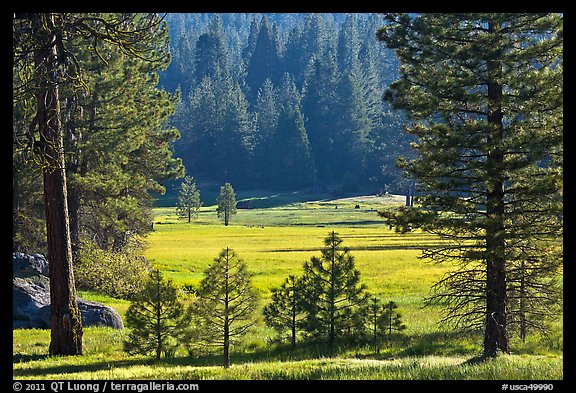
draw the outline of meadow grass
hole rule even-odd
[[[13,379],[105,380],[139,379],[230,380],[244,379],[257,380],[289,379],[306,380],[452,380],[460,379],[554,380],[563,378],[561,355],[502,355],[495,359],[476,361],[474,356],[466,355],[466,351],[452,354],[431,354],[427,353],[407,355],[385,348],[377,352],[369,346],[361,347],[343,346],[330,355],[322,344],[303,345],[295,351],[285,346],[270,347],[259,351],[233,352],[231,366],[228,370],[221,367],[221,355],[206,355],[201,357],[177,356],[159,361],[141,356],[130,356],[122,352],[122,342],[126,333],[112,328],[84,328],[84,356],[54,357],[46,355],[49,342],[49,330],[14,330]]]
[[[103,328],[84,328],[84,355],[79,357],[48,357],[49,330],[13,330],[13,377],[20,379],[348,379],[562,379],[562,323],[558,322],[549,336],[532,335],[525,344],[512,337],[513,354],[484,362],[472,362],[481,352],[481,332],[463,335],[439,324],[442,309],[422,306],[431,288],[452,266],[431,264],[419,258],[421,245],[435,245],[439,239],[421,232],[400,234],[390,229],[376,213],[380,208],[403,202],[402,198],[386,197],[364,197],[306,202],[294,202],[264,209],[239,210],[227,228],[217,217],[214,206],[203,207],[191,224],[177,218],[174,207],[155,208],[155,229],[147,238],[146,258],[179,286],[197,286],[206,268],[224,247],[232,247],[247,264],[255,287],[259,291],[261,307],[270,301],[271,289],[278,286],[290,274],[300,275],[304,261],[320,254],[324,238],[333,230],[338,233],[354,257],[368,291],[385,301],[395,300],[407,329],[380,347],[341,343],[330,352],[323,343],[300,342],[296,350],[276,341],[275,331],[265,326],[261,313],[255,327],[240,345],[232,348],[232,368],[225,370],[221,366],[221,355],[213,353],[191,356],[181,348],[172,358],[157,361],[139,356],[130,356],[123,352],[122,344],[127,332]],[[124,317],[130,302],[82,290],[79,297],[111,305]]]

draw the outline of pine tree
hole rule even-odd
[[[296,347],[296,340],[297,330],[304,316],[303,299],[304,290],[301,279],[290,274],[279,287],[272,290],[271,302],[264,307],[263,312],[265,320],[267,326],[272,327],[281,335],[287,330],[290,332],[290,341],[293,349]]]
[[[246,178],[245,174],[250,172],[249,166],[253,152],[252,120],[248,111],[248,103],[238,83],[228,77],[217,79],[205,77],[193,91],[187,102],[183,106],[183,112],[177,125],[181,128],[183,141],[179,145],[179,152],[186,157],[185,164],[188,171],[197,174],[200,179],[206,177],[223,181],[239,181]]]
[[[329,348],[333,348],[337,336],[347,332],[348,319],[353,315],[353,311],[367,301],[366,286],[360,283],[360,273],[355,267],[354,257],[349,253],[349,249],[341,247],[343,241],[335,232],[331,232],[324,240],[324,247],[321,251],[321,257],[313,257],[304,264],[303,284],[305,289],[304,303],[307,316],[303,326],[308,332],[318,335],[325,335]]]
[[[198,321],[197,336],[204,345],[221,347],[223,351],[223,366],[227,369],[230,365],[230,347],[240,341],[242,337],[255,322],[254,313],[258,303],[257,295],[252,286],[246,264],[233,250],[228,248],[221,250],[219,255],[205,271],[204,276],[197,291],[197,301],[193,303],[189,311],[193,319]]]
[[[387,24],[377,35],[388,47],[396,50],[401,62],[401,78],[393,83],[387,96],[397,108],[405,109],[412,119],[406,130],[415,137],[416,159],[400,163],[417,181],[422,210],[407,208],[396,219],[405,226],[420,226],[446,240],[445,247],[424,250],[424,256],[437,262],[456,261],[458,267],[448,273],[434,287],[435,293],[427,300],[446,306],[446,320],[460,328],[484,328],[484,356],[495,357],[497,352],[510,352],[508,325],[519,310],[509,308],[513,289],[509,286],[521,283],[520,262],[532,257],[546,273],[546,280],[539,279],[538,285],[548,289],[559,269],[546,267],[561,266],[560,253],[546,250],[563,248],[558,241],[562,235],[562,79],[563,17],[559,14],[502,14],[457,14],[387,15]],[[524,298],[525,306],[537,307],[537,298]]]
[[[193,215],[196,216],[198,211],[201,207],[202,203],[200,199],[200,192],[196,189],[196,184],[193,177],[186,176],[181,184],[178,198],[177,213],[179,217],[186,217],[189,223],[191,222],[191,218]]]
[[[230,184],[231,183],[227,183],[221,187],[217,200],[217,211],[218,217],[223,217],[225,226],[228,226],[231,214],[232,215],[237,213],[236,204],[236,196],[234,190]]]
[[[61,27],[54,14],[35,14],[30,17],[33,42],[34,69],[36,74],[35,87],[35,97],[37,104],[37,113],[35,119],[37,123],[40,142],[44,145],[41,159],[45,161],[43,169],[44,203],[45,208],[48,254],[50,266],[50,287],[51,301],[50,314],[51,336],[49,351],[51,355],[82,355],[82,344],[83,330],[81,316],[76,301],[76,293],[73,273],[72,254],[67,197],[64,150],[64,134],[61,121],[59,76],[62,72],[59,68],[59,59],[62,54],[59,47],[62,43],[62,37],[55,32]]]
[[[282,75],[281,61],[278,44],[278,37],[274,35],[274,32],[266,16],[263,16],[260,23],[260,27],[254,50],[250,58],[247,68],[246,83],[249,88],[249,92],[248,96],[251,97],[251,102],[254,102],[258,91],[266,79],[270,79],[273,84],[278,82]]]
[[[300,95],[293,81],[289,74],[286,73],[278,90],[277,98],[278,116],[277,125],[270,142],[270,153],[274,158],[270,161],[269,168],[273,176],[270,183],[275,189],[294,189],[306,187],[312,185],[315,179],[315,173],[314,164],[307,132],[304,126],[304,117],[301,111],[301,102]]]
[[[126,322],[130,332],[124,344],[124,350],[131,354],[155,355],[156,359],[160,359],[162,354],[167,355],[174,351],[188,322],[185,318],[184,307],[178,295],[178,290],[170,280],[163,277],[157,269],[150,272],[149,278],[143,289],[130,304],[126,313]]]
[[[218,137],[223,131],[223,125],[224,121],[222,108],[225,108],[225,103],[219,93],[220,89],[216,81],[208,77],[204,77],[192,91],[189,97],[185,97],[181,109],[176,125],[182,133],[182,140],[177,146],[177,152],[184,157],[184,162],[187,172],[194,173],[199,176],[217,172],[218,163],[213,156]]]
[[[304,21],[293,28],[290,32],[286,45],[284,60],[286,72],[294,75],[296,85],[300,91],[304,84],[306,76],[306,71],[312,58],[323,58],[326,54],[329,36],[329,26],[323,16],[317,13],[310,13],[305,16]]]
[[[332,184],[339,181],[342,175],[332,164],[338,160],[336,152],[336,143],[334,135],[337,131],[332,125],[334,119],[338,117],[335,104],[340,100],[337,93],[338,85],[338,74],[337,65],[333,55],[329,53],[324,57],[315,57],[311,59],[307,71],[302,96],[302,111],[305,118],[305,124],[313,156],[314,156],[318,179],[325,184]]]
[[[331,163],[334,174],[335,180],[342,182],[342,176],[347,173],[353,173],[357,176],[362,176],[365,169],[365,158],[367,154],[368,146],[367,137],[372,127],[367,104],[363,94],[359,78],[355,75],[342,73],[339,79],[337,95],[340,98],[334,106],[333,130],[333,159]]]
[[[175,97],[157,88],[158,79],[156,72],[166,64],[149,64],[140,59],[123,56],[116,47],[109,45],[107,49],[109,54],[116,53],[106,65],[100,64],[96,56],[81,52],[77,54],[83,66],[92,70],[86,81],[91,93],[79,96],[69,92],[66,97],[68,105],[65,112],[68,188],[68,197],[73,251],[78,251],[83,242],[90,241],[102,248],[120,251],[133,236],[146,234],[150,229],[152,197],[151,192],[164,193],[163,181],[181,176],[184,169],[180,159],[172,158],[172,143],[179,138],[179,131],[164,124],[173,111]]]
[[[365,310],[366,320],[369,325],[369,328],[372,334],[372,339],[373,345],[376,349],[378,343],[378,339],[382,334],[382,317],[384,310],[384,306],[380,300],[380,299],[372,295],[368,300],[365,306]]]
[[[214,32],[205,33],[198,37],[196,44],[194,76],[197,84],[204,78],[207,77],[217,79],[229,76],[228,54],[221,31],[216,28]]]
[[[250,59],[255,50],[258,37],[259,33],[259,26],[256,18],[253,18],[250,24],[250,27],[248,39],[246,47],[242,50],[242,57],[245,62],[249,62]]]
[[[249,104],[238,83],[229,79],[223,86],[224,100],[226,104],[224,112],[223,133],[218,136],[216,146],[213,155],[220,169],[217,173],[221,173],[221,179],[228,179],[236,183],[243,185],[247,178],[247,174],[251,172],[251,164],[254,148],[252,140],[252,132],[253,122],[248,110]]]
[[[347,74],[358,73],[359,61],[358,57],[360,48],[360,41],[358,35],[358,30],[356,26],[356,21],[354,15],[347,15],[345,21],[342,25],[338,37],[337,56],[339,69],[342,73]]]
[[[384,311],[378,321],[381,328],[388,336],[388,340],[390,340],[392,335],[393,330],[398,332],[406,329],[406,325],[401,322],[402,315],[394,311],[399,307],[394,301],[390,301],[383,306]]]
[[[278,113],[276,92],[270,79],[266,79],[258,91],[254,109],[256,116],[254,138],[254,159],[256,163],[256,175],[263,184],[268,184],[274,175],[271,165],[275,157],[277,152],[272,149],[271,142],[278,125]]]

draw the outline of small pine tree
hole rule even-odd
[[[406,325],[402,323],[401,314],[394,311],[399,307],[394,301],[390,301],[384,305],[383,312],[378,320],[378,324],[385,334],[387,334],[389,341],[391,338],[393,330],[398,332],[406,329]]]
[[[390,341],[393,330],[398,332],[406,329],[406,325],[401,322],[401,313],[394,312],[398,307],[396,303],[392,301],[385,304],[383,304],[379,298],[372,295],[363,310],[365,316],[365,320],[372,334],[372,342],[374,347],[377,348],[379,338],[388,336],[387,337]]]
[[[189,313],[197,323],[190,335],[198,339],[197,345],[217,346],[223,348],[223,366],[227,369],[230,365],[230,346],[235,344],[255,322],[253,315],[258,303],[257,294],[254,290],[244,261],[238,257],[234,250],[227,248],[221,251],[219,255],[209,267],[204,272],[205,276],[202,280],[196,293],[197,297],[195,302],[190,306]]]
[[[272,301],[264,307],[263,312],[267,326],[274,328],[280,334],[284,333],[286,330],[290,330],[291,336],[291,344],[294,349],[296,346],[296,338],[297,328],[303,316],[303,307],[302,303],[303,291],[301,279],[290,274],[278,288],[272,288]]]
[[[230,183],[225,183],[225,185],[221,186],[219,195],[217,199],[217,211],[218,217],[223,217],[225,226],[228,226],[231,215],[236,214],[236,196],[233,188]]]
[[[126,319],[127,326],[131,329],[127,339],[124,343],[124,350],[131,354],[141,354],[146,355],[155,354],[156,359],[160,359],[162,353],[166,355],[173,351],[187,322],[185,318],[184,307],[178,296],[178,290],[171,280],[163,278],[159,270],[150,271],[150,276],[143,289],[136,297],[127,310]]]
[[[196,184],[193,177],[186,176],[182,182],[180,188],[180,192],[178,198],[177,213],[179,217],[187,217],[189,224],[191,221],[192,216],[196,217],[198,212],[202,205],[200,198],[200,191],[196,188]]]
[[[350,318],[354,315],[353,311],[364,303],[367,298],[365,291],[366,286],[360,283],[360,272],[355,267],[354,257],[349,254],[349,249],[341,247],[342,240],[335,232],[331,232],[324,240],[325,246],[321,251],[322,257],[313,257],[304,264],[304,274],[303,278],[305,290],[304,303],[307,314],[304,325],[307,331],[314,334],[328,334],[328,346],[332,349],[337,334],[347,333],[350,326]]]
[[[376,348],[378,343],[378,337],[381,336],[381,323],[378,323],[381,321],[384,309],[384,307],[379,298],[372,296],[366,305],[365,312],[367,318],[366,319],[370,326],[369,326],[372,333],[373,346]]]

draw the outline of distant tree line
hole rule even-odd
[[[170,14],[167,18],[170,28],[173,61],[166,71],[161,72],[160,82],[167,90],[177,92],[181,99],[171,123],[180,130],[182,137],[175,145],[176,153],[181,157],[189,173],[193,173],[198,181],[230,182],[244,188],[290,189],[340,187],[345,182],[352,191],[367,185],[375,190],[396,181],[399,174],[394,164],[399,153],[408,149],[407,136],[400,130],[403,119],[402,111],[393,111],[382,98],[386,85],[397,77],[398,65],[395,54],[377,41],[376,32],[383,22],[381,14]]]

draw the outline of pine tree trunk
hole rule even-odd
[[[376,309],[374,309],[373,316],[373,344],[376,349],[377,346],[377,314]]]
[[[155,325],[156,331],[156,342],[157,346],[156,351],[156,359],[160,361],[163,346],[162,333],[162,313],[161,306],[162,308],[161,290],[160,285],[161,287],[161,279],[159,270],[156,270],[156,275],[155,279],[156,283],[156,327]]]
[[[522,260],[521,265],[521,270],[520,275],[521,273],[520,290],[520,308],[519,312],[520,322],[520,338],[523,343],[525,342],[527,332],[526,315],[526,300],[525,277],[525,262],[526,261]]]
[[[68,178],[71,173],[74,174],[78,173],[79,169],[80,152],[78,148],[79,132],[77,132],[72,117],[74,102],[75,98],[68,98],[65,111],[63,115],[65,132],[65,148],[67,152],[71,153],[66,163],[66,173]],[[80,243],[80,224],[79,220],[80,200],[80,194],[78,187],[74,187],[67,183],[69,220],[70,224],[70,232],[73,261],[77,262]]]
[[[72,255],[68,212],[63,140],[63,132],[60,119],[59,94],[57,83],[57,52],[55,44],[56,38],[52,32],[54,28],[54,20],[52,15],[33,14],[33,25],[44,44],[35,50],[35,64],[38,75],[38,89],[36,94],[37,108],[37,117],[41,142],[44,147],[44,156],[46,163],[43,170],[44,194],[50,279],[51,313],[51,340],[49,349],[50,355],[82,355],[82,320],[76,301],[76,294],[72,266]]]
[[[293,349],[296,348],[296,307],[297,295],[295,291],[293,292],[292,305],[292,309],[291,334],[291,344]]]
[[[489,182],[487,192],[487,215],[488,221],[486,227],[486,311],[484,345],[484,356],[496,357],[498,350],[509,354],[509,347],[507,325],[506,261],[505,257],[504,200],[504,171],[503,166],[504,158],[502,142],[503,136],[503,122],[502,99],[503,87],[499,80],[502,72],[500,60],[489,59],[488,64],[488,113],[487,120],[490,128],[487,140],[489,149],[486,160],[487,176]],[[490,21],[487,27],[491,33],[498,34],[497,27]]]
[[[224,346],[223,353],[223,364],[224,368],[230,368],[229,341],[229,250],[227,246],[226,251],[226,259],[225,282],[225,288],[224,311],[224,338],[223,342]]]
[[[332,236],[331,243],[331,256],[330,281],[329,304],[329,348],[332,349],[334,345],[335,337],[335,272],[335,259],[336,255],[335,234],[334,230],[331,235]]]
[[[20,244],[17,244],[16,237],[18,233],[21,229],[20,210],[20,175],[13,164],[13,179],[12,177],[13,185],[13,192],[12,196],[13,206],[13,237],[12,235],[13,243],[13,250],[18,251],[23,251]]]

